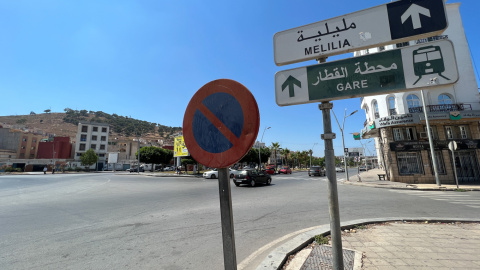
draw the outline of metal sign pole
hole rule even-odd
[[[455,141],[451,141],[448,146],[452,153],[453,163],[453,169],[455,177],[457,189],[459,189],[458,178],[456,169],[455,154],[456,153],[454,153],[457,148],[457,143]]]
[[[333,140],[336,136],[332,132],[330,111],[333,107],[333,103],[328,102],[322,102],[319,106],[319,108],[322,112],[324,133],[322,136],[325,142],[325,161],[326,173],[328,181],[328,196],[329,202],[330,224],[332,247],[333,265],[336,270],[344,270],[342,245],[341,238],[341,233],[339,209],[337,185],[335,165],[335,158],[333,144]]]
[[[436,183],[439,186],[441,186],[441,181],[440,183],[439,177],[437,163],[433,141],[427,112],[425,98],[423,89],[422,88],[421,92],[423,108],[426,124],[429,143],[431,153],[432,161]]]
[[[235,245],[234,228],[231,195],[230,183],[229,178],[228,168],[218,168],[218,175],[219,186],[220,204],[221,218],[222,230],[223,246],[224,260],[224,270],[237,270],[236,256]]]

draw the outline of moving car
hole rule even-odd
[[[336,172],[345,172],[345,168],[343,167],[336,167]]]
[[[283,168],[279,170],[279,173],[290,174],[292,173],[292,170],[287,166],[283,166]]]
[[[367,170],[366,166],[360,166],[359,169],[359,171],[367,171]]]
[[[325,176],[325,171],[322,167],[318,166],[313,166],[309,168],[308,173],[309,176]]]
[[[241,184],[245,184],[249,185],[253,187],[260,183],[268,185],[270,185],[272,180],[271,176],[264,171],[260,171],[252,169],[243,169],[245,170],[238,171],[234,176],[233,181],[236,186],[238,186]]]
[[[276,173],[275,166],[268,166],[266,170],[264,171],[268,174],[273,175]]]
[[[208,171],[203,173],[203,178],[207,178],[212,179],[218,178],[218,169],[214,169],[210,171]],[[230,178],[233,178],[235,173],[239,172],[230,168],[229,168],[229,174]]]

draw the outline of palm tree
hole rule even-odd
[[[312,159],[313,150],[311,148],[308,152],[310,156],[310,162]],[[311,161],[310,164],[311,166]]]
[[[274,159],[275,171],[277,168],[277,152],[280,147],[280,144],[277,142],[273,142],[271,146],[272,151],[274,151]]]
[[[300,153],[297,151],[293,151],[290,156],[291,156],[293,164],[292,168],[295,168],[296,162],[297,159],[298,161],[300,157]]]
[[[287,148],[286,148],[284,149],[283,150],[283,154],[285,158],[285,162],[287,165],[288,167],[288,159],[290,155],[291,151]]]

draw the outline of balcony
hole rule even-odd
[[[443,104],[441,105],[430,105],[426,106],[429,113],[430,112],[444,112],[457,111],[472,110],[471,104]],[[422,113],[423,111],[423,107],[411,107],[413,108],[409,108],[409,113]]]

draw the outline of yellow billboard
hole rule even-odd
[[[188,150],[185,145],[183,136],[179,136],[174,138],[174,157],[178,157],[189,156]]]

